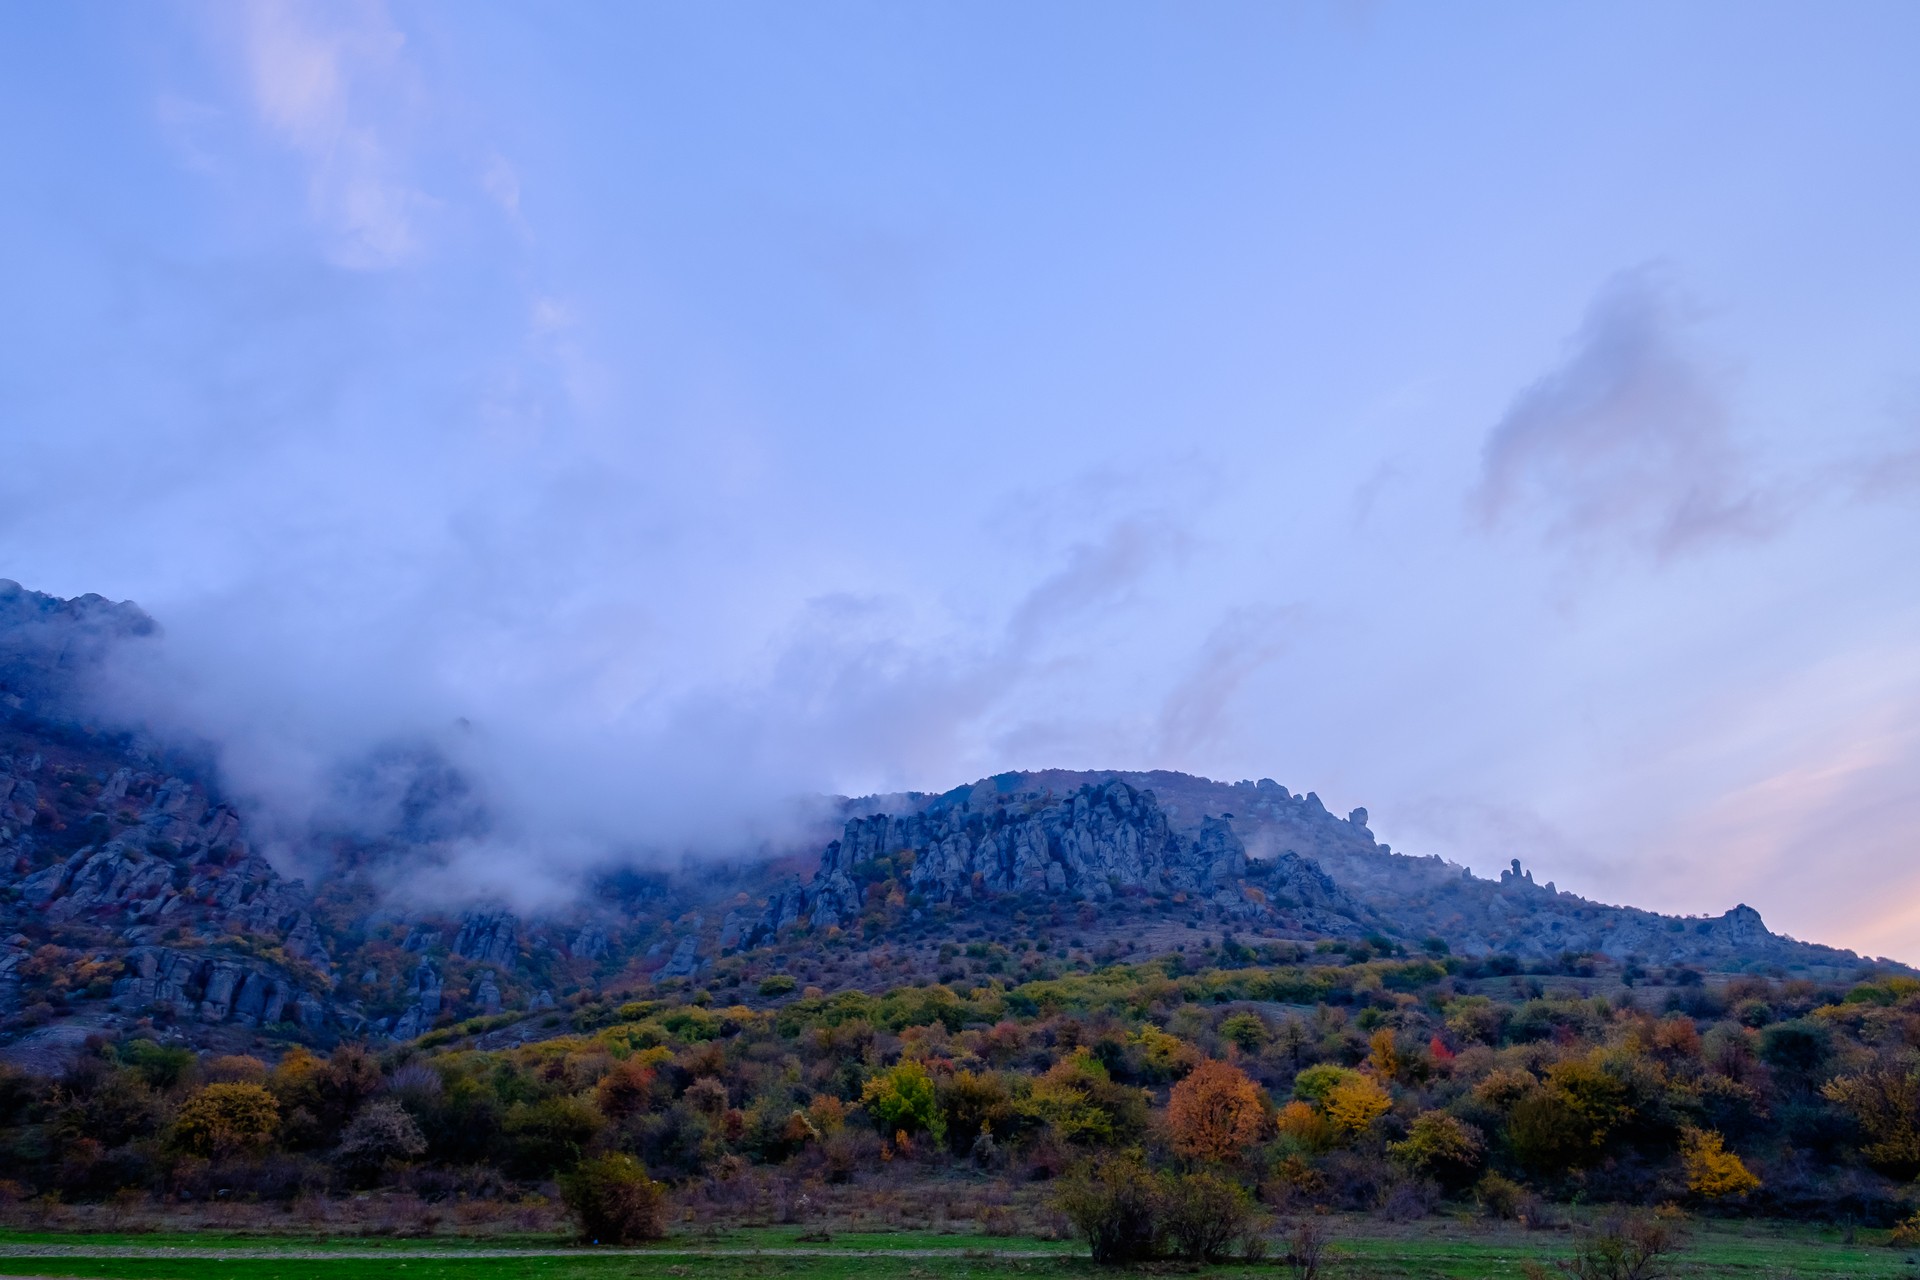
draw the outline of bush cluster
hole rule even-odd
[[[1543,1202],[1682,1203],[1698,1211],[1839,1216],[1887,1225],[1912,1217],[1920,1148],[1920,982],[1872,974],[1843,987],[1753,976],[1595,992],[1600,977],[1510,973],[1453,959],[1366,959],[1331,954],[1318,962],[1191,972],[1174,964],[1120,965],[1040,982],[800,994],[758,1010],[643,989],[545,1040],[489,1051],[465,1041],[284,1050],[274,1059],[198,1055],[149,1033],[95,1043],[59,1081],[0,1068],[0,1161],[21,1195],[104,1200],[129,1189],[187,1198],[221,1186],[264,1199],[388,1185],[562,1191],[588,1239],[637,1239],[658,1228],[668,1190],[762,1164],[829,1182],[977,1167],[1029,1180],[1063,1176],[1060,1204],[1102,1257],[1215,1256],[1232,1249],[1256,1205],[1288,1215],[1320,1207],[1417,1216],[1449,1197],[1495,1217],[1536,1218]]]

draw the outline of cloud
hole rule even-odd
[[[239,45],[252,102],[262,124],[306,164],[309,205],[337,265],[361,269],[390,268],[412,257],[420,247],[420,220],[433,203],[412,181],[395,139],[410,87],[404,35],[378,0],[322,4],[293,0],[250,0],[221,15],[237,14]]]
[[[482,190],[518,225],[520,221],[521,183],[513,166],[502,156],[495,154],[488,158],[480,177]]]
[[[1489,434],[1483,449],[1481,480],[1472,502],[1486,527],[1529,519],[1541,523],[1549,540],[1581,547],[1617,540],[1665,559],[1726,539],[1765,536],[1776,524],[1771,502],[1755,485],[1733,434],[1719,376],[1687,348],[1689,309],[1660,269],[1642,268],[1616,275],[1593,301],[1560,366],[1523,390]]]
[[[1228,615],[1211,630],[1185,676],[1162,703],[1154,736],[1157,757],[1172,760],[1184,759],[1217,743],[1230,725],[1234,700],[1249,679],[1276,660],[1286,649],[1299,614],[1298,608],[1239,608]]]
[[[1497,803],[1458,794],[1431,794],[1405,799],[1395,807],[1390,820],[1401,835],[1395,846],[1403,848],[1409,838],[1425,852],[1436,852],[1462,865],[1475,866],[1481,875],[1491,875],[1504,868],[1511,858],[1519,858],[1541,883],[1594,867],[1601,861],[1594,850],[1582,846],[1541,814],[1523,805]]]
[[[1920,492],[1920,389],[1911,390],[1894,411],[1897,427],[1843,468],[1845,487],[1856,496],[1867,501],[1897,501]]]
[[[1161,562],[1178,556],[1190,546],[1182,524],[1165,510],[1125,514],[1091,537],[1077,541],[1066,551],[1065,564],[1032,589],[1014,612],[1008,631],[1013,642],[1022,644],[1034,640],[1069,616],[1123,603],[1145,575]]]
[[[633,560],[621,477],[636,475],[632,459],[601,458],[617,472],[608,501],[573,489],[566,467],[551,478],[487,469],[445,488],[421,483],[405,495],[407,525],[370,511],[343,511],[320,552],[330,571],[316,575],[303,548],[264,529],[255,564],[229,584],[156,604],[165,635],[115,666],[99,708],[164,734],[212,744],[226,792],[250,813],[255,841],[285,866],[309,874],[331,831],[417,844],[395,891],[451,904],[489,897],[532,910],[571,898],[604,866],[783,851],[821,838],[819,796],[946,784],[1002,767],[994,751],[1091,662],[1118,609],[1185,536],[1169,515],[1124,512],[1058,551],[985,627],[908,588],[819,591],[780,611],[766,586],[804,569],[768,546],[732,563],[708,547],[699,521],[676,515],[674,535]],[[1182,732],[1197,739],[1215,691],[1195,673]],[[1247,657],[1215,637],[1201,665],[1226,660],[1228,685]],[[545,446],[576,451],[582,442],[561,429]],[[341,462],[359,475],[374,452]],[[374,514],[379,530],[353,527]]]

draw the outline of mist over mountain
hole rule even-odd
[[[305,805],[279,807],[234,747],[167,720],[134,683],[162,671],[145,657],[166,633],[138,607],[91,596],[63,600],[0,582],[0,1033],[18,1037],[12,1055],[56,1055],[98,1029],[157,1020],[197,1043],[243,1045],[258,1039],[410,1038],[470,1017],[533,1020],[563,1004],[651,986],[738,980],[737,957],[759,956],[816,985],[857,987],[906,978],[963,980],[953,946],[1035,945],[1024,963],[1094,963],[1159,954],[1224,956],[1252,947],[1507,958],[1506,963],[1601,963],[1641,971],[1848,974],[1870,963],[1852,953],[1778,936],[1744,903],[1708,919],[1672,918],[1565,894],[1518,864],[1492,881],[1442,859],[1398,853],[1375,839],[1364,808],[1342,815],[1272,779],[1224,783],[1170,771],[1047,771],[1003,773],[944,792],[789,799],[776,822],[750,830],[720,811],[708,837],[668,845],[644,828],[602,839],[593,822],[538,830],[534,812],[501,805],[462,740],[483,731],[458,724],[442,739],[399,739],[314,767]],[[671,785],[642,774],[632,786]]]

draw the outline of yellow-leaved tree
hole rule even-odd
[[[1716,1131],[1692,1129],[1682,1134],[1682,1157],[1690,1190],[1706,1198],[1717,1199],[1746,1194],[1761,1187],[1760,1179],[1749,1170],[1735,1153],[1726,1150],[1722,1136]]]
[[[1347,1135],[1357,1135],[1364,1132],[1391,1108],[1391,1099],[1384,1087],[1372,1076],[1353,1071],[1329,1089],[1324,1096],[1322,1106],[1328,1117]]]
[[[1920,1172],[1920,1064],[1908,1062],[1880,1062],[1858,1073],[1835,1078],[1823,1087],[1822,1094],[1851,1114],[1866,1139],[1860,1150],[1867,1161],[1884,1171],[1905,1178]]]
[[[210,1084],[185,1101],[177,1114],[172,1135],[178,1145],[194,1154],[206,1156],[229,1156],[264,1147],[271,1140],[279,1126],[279,1106],[273,1094],[260,1084],[241,1082]]]

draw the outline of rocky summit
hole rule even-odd
[[[1107,962],[1165,956],[1212,964],[1254,952],[1468,956],[1536,966],[1598,963],[1679,980],[1705,970],[1849,976],[1867,964],[1858,955],[1774,935],[1745,904],[1708,919],[1678,919],[1565,894],[1515,862],[1495,880],[1378,843],[1361,808],[1342,816],[1270,779],[1229,784],[1167,771],[1006,773],[940,793],[833,800],[839,837],[716,863],[620,866],[583,883],[572,906],[524,918],[499,903],[411,900],[404,890],[454,842],[486,831],[485,798],[431,749],[403,747],[342,765],[344,809],[393,814],[390,829],[277,831],[271,859],[258,849],[257,818],[225,796],[207,744],[178,741],[113,705],[142,646],[161,642],[161,627],[136,606],[88,596],[62,601],[0,580],[0,1057],[47,1066],[97,1032],[123,1028],[209,1047],[411,1039],[456,1024],[523,1039],[569,1026],[567,1010],[645,990],[714,988],[750,1000],[743,975],[770,972],[823,989],[919,982],[1004,983]]]
[[[1113,778],[1083,785],[1065,798],[1032,791],[1009,797],[980,797],[965,787],[914,813],[869,815],[848,821],[843,837],[827,846],[811,882],[774,895],[748,942],[770,941],[801,922],[818,929],[846,926],[860,918],[874,889],[892,878],[882,873],[900,869],[910,900],[965,908],[983,906],[997,898],[1031,895],[1100,904],[1125,896],[1163,896],[1212,907],[1225,917],[1255,926],[1288,927],[1332,935],[1359,935],[1365,914],[1315,863],[1290,851],[1263,862],[1250,864],[1245,845],[1226,818],[1205,817],[1191,836],[1176,829],[1151,792]]]

